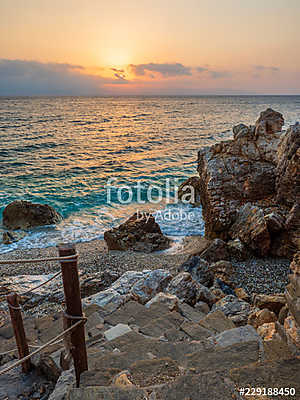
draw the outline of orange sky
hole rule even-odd
[[[247,92],[268,93],[300,93],[300,41],[299,28],[300,2],[296,0],[171,0],[129,0],[125,1],[73,0],[53,0],[49,2],[38,0],[0,0],[0,84],[2,76],[6,91],[11,90],[7,80],[8,75],[16,76],[20,88],[30,88],[29,74],[34,84],[34,76],[43,76],[44,82],[48,75],[52,85],[56,77],[61,86],[63,81],[80,80],[80,88],[87,91],[93,89],[95,93],[182,93],[187,94]],[[17,90],[16,84],[11,77],[11,88]],[[48,88],[41,83],[37,88],[41,91]]]

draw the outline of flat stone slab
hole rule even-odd
[[[109,341],[111,341],[131,331],[131,329],[128,325],[122,324],[120,323],[106,331],[104,333],[105,338]]]
[[[290,359],[275,361],[267,361],[246,366],[242,368],[233,368],[230,372],[231,379],[240,387],[252,386],[253,387],[272,387],[283,388],[287,387],[291,388],[295,388],[297,394],[293,397],[285,396],[277,396],[273,399],[287,398],[285,399],[298,399],[300,395],[300,358],[293,358],[295,359]]]
[[[160,388],[155,389],[154,391],[156,395],[153,399],[158,400],[223,400],[228,400],[237,399],[234,385],[232,383],[228,382],[220,375],[216,373],[208,373],[201,375],[186,375],[179,378],[174,382],[164,385]]]
[[[259,355],[259,345],[255,340],[254,342],[240,343],[230,346],[213,350],[201,350],[191,354],[187,354],[185,359],[183,360],[183,364],[186,368],[191,369],[197,373],[205,373],[211,371],[228,371],[232,368],[239,366],[243,366],[258,361]]]
[[[120,388],[115,386],[107,387],[103,387],[97,386],[99,387],[94,387],[80,388],[72,389],[67,397],[67,400],[128,400],[143,400],[147,399],[147,393],[143,389],[135,388]]]
[[[195,340],[201,340],[210,337],[213,333],[207,329],[196,323],[190,322],[186,322],[181,325],[180,329],[186,333],[189,337]]]
[[[163,335],[166,331],[172,328],[178,328],[179,330],[180,325],[184,322],[184,318],[178,313],[174,311],[161,316],[161,317],[154,320],[149,320],[148,324],[140,328],[140,331],[144,334],[150,336],[159,337]]]
[[[218,310],[208,314],[202,319],[198,323],[205,328],[210,330],[214,332],[215,333],[219,333],[230,329],[235,328],[235,323],[234,325],[233,321],[226,317],[224,313],[222,311]]]
[[[157,358],[150,360],[142,360],[130,365],[129,370],[132,377],[132,381],[136,386],[143,387],[161,384],[171,381],[175,380],[181,373],[179,368],[176,362],[169,357],[163,358]]]
[[[206,316],[206,314],[200,311],[195,309],[191,306],[184,302],[179,304],[179,312],[187,319],[193,322],[197,323]]]
[[[254,327],[250,325],[240,327],[231,329],[223,332],[217,335],[212,339],[217,347],[225,347],[240,343],[255,342],[260,343],[261,339]]]

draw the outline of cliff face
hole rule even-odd
[[[296,219],[291,214],[291,207],[298,209],[295,205],[299,203],[299,151],[300,125],[291,126],[286,133],[281,132],[284,120],[281,114],[268,108],[262,113],[254,126],[238,125],[233,128],[234,139],[218,143],[208,148],[202,149],[198,155],[198,169],[200,180],[200,193],[207,238],[214,238],[218,237],[226,240],[238,238],[258,254],[263,255],[273,253],[279,256],[291,256],[296,250],[299,233],[299,223],[293,226],[294,231],[292,241],[289,235],[290,228],[287,223],[289,218]]]

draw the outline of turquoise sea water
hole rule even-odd
[[[166,205],[164,200],[158,204],[150,204],[147,197],[148,185],[155,185],[160,188],[153,191],[153,196],[161,191],[165,199],[167,194],[166,179],[171,181],[170,195],[174,195],[173,185],[176,177],[180,182],[196,173],[197,152],[200,148],[231,137],[231,127],[239,122],[254,123],[261,111],[269,107],[282,112],[288,125],[300,119],[300,96],[196,96],[187,97],[72,97],[0,98],[0,211],[13,200],[22,199],[53,205],[63,216],[65,221],[55,227],[46,227],[33,230],[21,241],[9,246],[0,245],[1,252],[18,247],[40,247],[53,245],[63,240],[85,241],[103,237],[104,230],[120,222],[137,210],[162,210],[189,211],[186,206]],[[171,220],[162,214],[156,215],[164,232],[172,236],[203,233],[201,210],[196,209],[191,220],[182,218]],[[117,197],[119,185],[126,185],[133,189],[133,196],[129,203],[121,204]],[[144,204],[137,204],[137,191],[134,187],[140,180],[142,187],[140,195]],[[107,204],[107,182],[108,178],[114,178],[110,192],[111,204]],[[125,201],[127,194],[124,188],[123,195]]]

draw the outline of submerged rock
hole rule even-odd
[[[109,250],[117,250],[124,251],[130,249],[137,251],[145,252],[149,253],[155,251],[166,249],[170,246],[170,239],[163,235],[159,226],[155,221],[155,219],[150,213],[136,213],[118,227],[105,232],[104,235],[104,239],[106,242]]]
[[[57,224],[62,220],[62,216],[52,207],[46,204],[35,204],[31,202],[21,200],[17,200],[7,205],[3,212],[3,224],[6,228],[14,230],[19,229],[26,229],[39,226]]]

